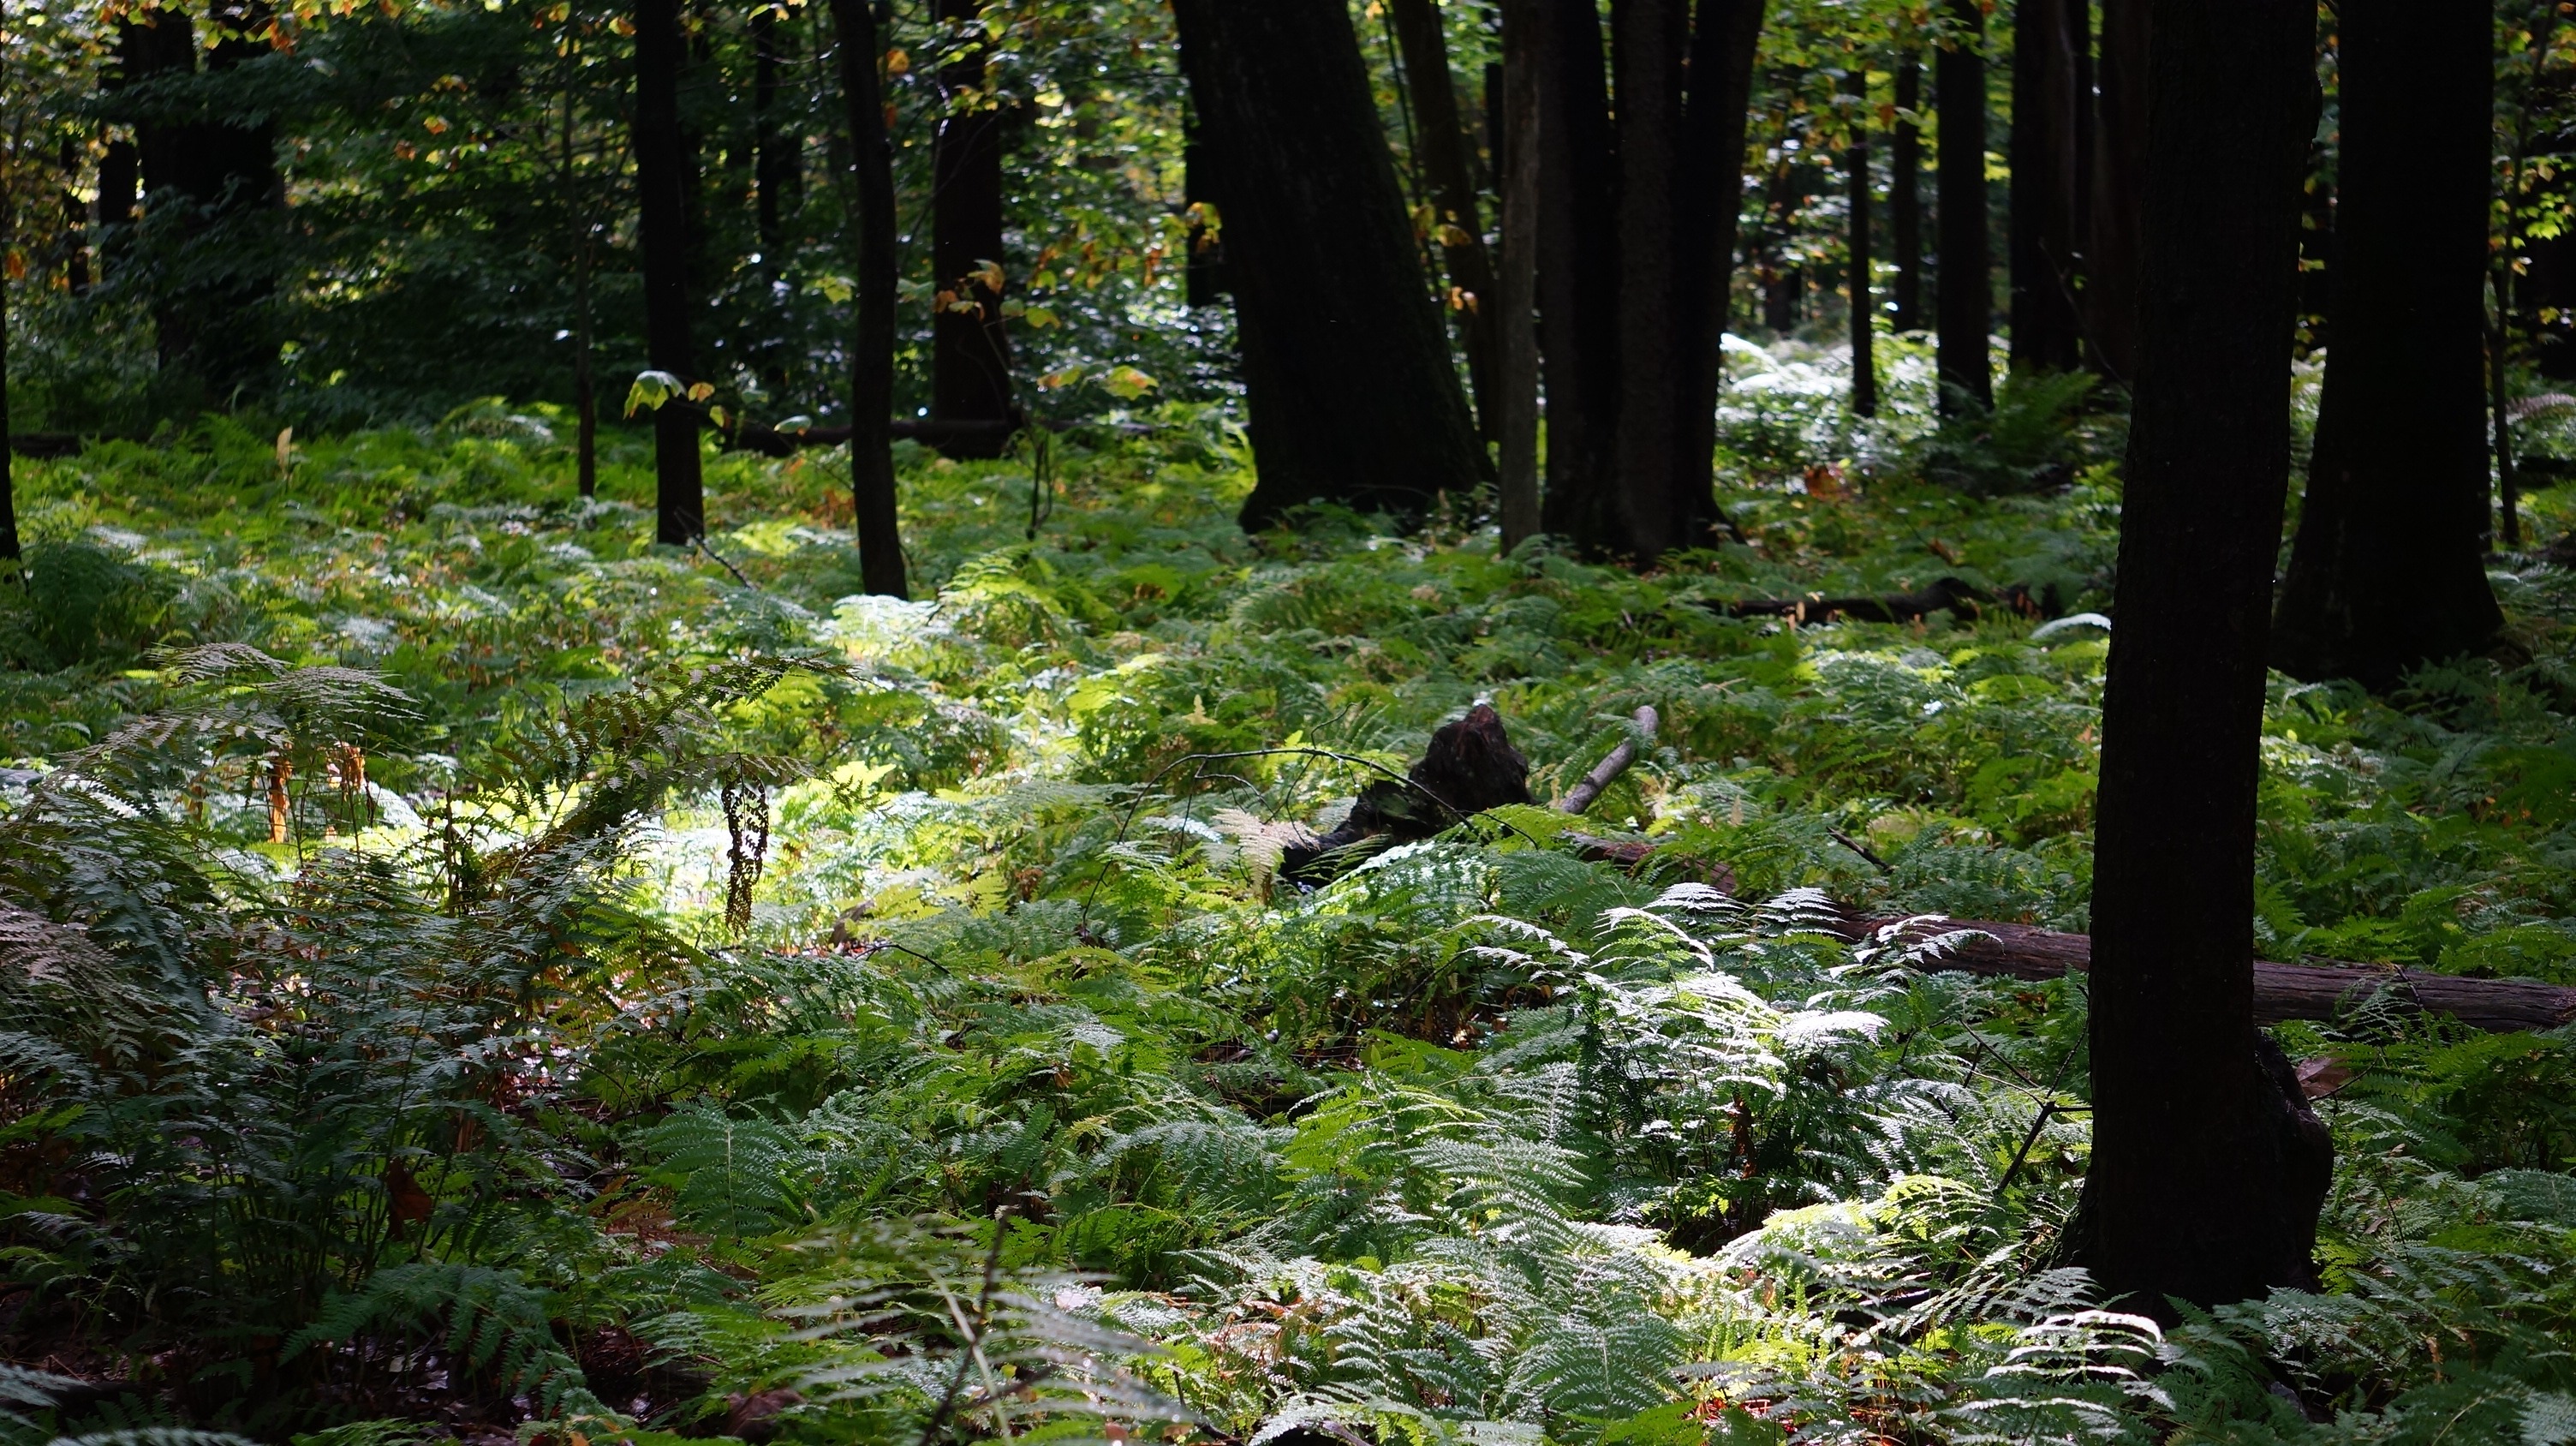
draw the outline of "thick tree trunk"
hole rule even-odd
[[[1892,326],[1899,334],[1919,331],[1923,324],[1921,304],[1923,261],[1920,185],[1921,137],[1916,117],[1921,109],[1921,69],[1918,56],[1909,50],[1898,62],[1894,84],[1894,103],[1898,113],[1890,142],[1890,239],[1896,273],[1892,290]]]
[[[1534,0],[1538,27],[1540,220],[1538,284],[1545,393],[1547,483],[1542,507],[1544,530],[1592,549],[1616,548],[1626,529],[1620,516],[1615,453],[1619,408],[1617,279],[1619,272],[1617,180],[1601,26],[1592,0]]]
[[[1965,405],[1992,406],[1990,346],[1992,288],[1985,162],[1987,119],[1986,73],[1982,53],[1984,16],[1977,0],[1950,0],[1951,15],[1968,33],[1937,51],[1935,67],[1938,96],[1938,183],[1937,370],[1945,413]]]
[[[1545,319],[1549,407],[1548,528],[1588,550],[1650,562],[1671,549],[1704,546],[1723,523],[1712,492],[1714,418],[1735,246],[1747,107],[1763,0],[1700,0],[1694,18],[1687,0],[1620,0],[1611,7],[1619,101],[1614,111],[1602,84],[1598,20],[1583,0],[1549,0],[1541,105],[1541,310]]]
[[[2388,0],[2346,0],[2340,28],[2341,140],[2335,314],[2307,490],[2274,630],[2273,661],[2301,678],[2351,677],[2376,690],[2393,686],[2406,668],[2479,648],[2502,624],[2481,560],[2489,520],[2483,349],[2492,76],[2489,4],[2466,0],[2431,9]]]
[[[648,355],[652,367],[692,384],[698,379],[690,322],[689,254],[691,228],[688,201],[691,170],[679,116],[679,73],[683,52],[677,0],[634,0],[636,89],[632,139],[638,192]],[[654,413],[656,445],[656,542],[688,547],[704,532],[704,499],[697,407],[666,403]]]
[[[1716,507],[1714,493],[1715,410],[1724,375],[1723,338],[1729,322],[1754,65],[1767,0],[1699,0],[1693,25],[1676,205],[1681,265],[1675,310],[1682,333],[1676,449],[1671,500],[1676,535],[1686,547],[1712,543],[1712,526],[1733,536],[1735,527]]]
[[[1193,108],[1184,116],[1184,195],[1190,207],[1184,277],[1186,305],[1197,307],[1215,305],[1231,291],[1225,277],[1222,237],[1223,205],[1219,197],[1219,183],[1202,134],[1202,127]]]
[[[1693,540],[1680,527],[1677,368],[1686,365],[1690,340],[1679,293],[1683,263],[1677,200],[1683,108],[1682,80],[1689,19],[1687,0],[1619,0],[1611,6],[1619,196],[1619,385],[1616,455],[1624,532],[1618,548],[1644,563]]]
[[[749,25],[754,51],[755,70],[753,94],[754,172],[757,229],[765,265],[774,275],[786,263],[785,219],[801,199],[802,178],[797,145],[780,127],[778,116],[782,67],[793,60],[792,42],[781,35],[779,7],[764,4],[752,12]]]
[[[982,0],[939,0],[938,18],[974,36],[939,72],[950,110],[939,120],[933,151],[932,249],[938,301],[934,330],[931,416],[942,421],[1009,421],[1018,418],[1002,304],[1006,287],[1002,150],[1007,117],[991,96],[987,68],[990,58],[981,27]],[[958,442],[943,449],[959,455],[996,456],[1007,443],[1006,434],[989,443]]]
[[[2287,487],[2292,276],[2313,10],[2304,0],[2157,0],[2141,339],[2106,692],[2096,853],[2090,1033],[2096,1132],[2076,1250],[2110,1294],[2162,1315],[2167,1295],[2210,1305],[2314,1280],[2309,1257],[2332,1156],[2254,1024],[2251,970],[2256,796],[2271,579]]]
[[[1844,92],[1850,97],[1851,137],[1846,151],[1849,326],[1851,350],[1851,405],[1857,416],[1874,416],[1877,409],[1877,381],[1874,358],[1875,306],[1871,256],[1871,190],[1869,124],[1865,63],[1855,58],[1843,79]]]
[[[155,234],[182,254],[167,258],[163,270],[175,278],[153,300],[161,364],[195,372],[219,404],[258,382],[275,363],[275,346],[264,317],[275,288],[274,227],[284,198],[270,118],[246,122],[195,102],[164,95],[146,99],[135,119],[142,187],[164,210],[164,224]],[[198,69],[194,29],[185,14],[172,10],[142,10],[120,23],[118,52],[123,85],[187,75]],[[261,41],[224,39],[205,53],[207,72],[229,70],[269,52]],[[254,5],[228,0],[215,5],[213,19],[231,28],[254,29],[265,17]],[[187,206],[194,212],[182,221],[166,216],[171,206]]]
[[[1502,0],[1503,63],[1494,152],[1499,174],[1501,243],[1492,319],[1496,341],[1496,420],[1500,541],[1506,555],[1540,530],[1538,391],[1539,361],[1535,323],[1540,191],[1538,80],[1541,0]]]
[[[1498,283],[1493,260],[1485,245],[1466,136],[1461,120],[1438,6],[1434,0],[1388,0],[1388,15],[1397,38],[1414,118],[1418,162],[1443,226],[1438,238],[1450,282],[1461,294],[1451,310],[1468,360],[1480,430],[1489,441],[1499,437],[1499,335],[1494,308]]]
[[[891,151],[879,81],[880,45],[867,0],[830,0],[838,51],[838,70],[855,176],[855,324],[852,351],[852,427],[848,442],[852,473],[852,496],[863,586],[872,595],[908,596],[907,570],[900,540],[890,421],[893,386],[897,283],[895,195]]]
[[[1473,490],[1490,472],[1429,291],[1348,11],[1340,0],[1180,0],[1175,6],[1184,63],[1209,150],[1224,179],[1224,224],[1258,479],[1241,517],[1247,529],[1270,527],[1300,505],[1321,501],[1417,516],[1440,494]]]
[[[2102,0],[2086,267],[2087,333],[2091,365],[2111,381],[2127,386],[2136,376],[2139,356],[2137,308],[2147,153],[2147,62],[2154,0]]]
[[[2089,48],[2088,17],[2063,0],[2025,0],[2015,9],[2009,242],[2011,365],[2016,372],[2069,371],[2080,365],[2080,324],[2077,312],[2078,240],[2078,113],[2089,98],[2079,93],[2080,55]]]

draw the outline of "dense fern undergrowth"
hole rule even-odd
[[[2388,1009],[2278,1030],[2290,1053],[2351,1072],[2320,1105],[2340,1152],[2322,1243],[2327,1287],[2156,1325],[2105,1310],[2056,1250],[2088,1150],[2082,985],[1976,979],[1818,930],[1820,903],[2083,927],[2104,629],[1993,610],[1911,626],[1728,619],[1712,600],[1969,583],[2103,605],[2118,511],[2104,422],[2021,422],[1972,437],[1852,432],[1806,362],[1764,356],[1728,432],[1742,545],[1637,578],[1441,518],[1409,538],[1346,516],[1249,539],[1231,526],[1247,460],[1216,414],[1171,408],[1145,437],[1068,439],[1047,459],[903,463],[918,602],[859,598],[834,459],[712,461],[710,551],[651,550],[643,451],[613,451],[599,502],[576,503],[549,418],[487,404],[430,428],[301,441],[229,422],[24,467],[33,585],[7,603],[0,695],[0,1154],[0,1438],[181,1442],[202,1431],[327,1446],[436,1441],[1336,1440],[1369,1442],[2576,1441],[2576,1056],[2567,1035],[2486,1037]],[[2260,928],[2265,950],[2576,983],[2576,583],[2506,558],[2509,649],[2421,674],[2394,703],[2277,681],[2267,727]],[[1478,698],[1495,703],[1549,798],[1657,707],[1662,729],[1583,827],[1658,841],[1637,872],[1580,859],[1549,810],[1504,810],[1308,889],[1278,877],[1280,847]]]

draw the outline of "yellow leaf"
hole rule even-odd
[[[899,76],[907,74],[911,68],[908,53],[903,49],[898,47],[888,50],[885,60],[886,73],[891,76]]]
[[[1132,400],[1160,385],[1156,379],[1132,366],[1122,365],[1110,370],[1102,379],[1102,387],[1123,400]]]
[[[691,402],[702,402],[713,395],[715,390],[711,383],[699,382],[687,386],[686,395]]]

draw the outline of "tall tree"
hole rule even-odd
[[[15,564],[22,558],[19,530],[15,512],[13,462],[8,409],[8,337],[7,277],[0,273],[0,562]],[[0,254],[6,254],[13,237],[14,206],[7,188],[0,184]]]
[[[1625,547],[1614,456],[1619,404],[1617,278],[1619,265],[1617,191],[1604,43],[1598,10],[1591,0],[1535,0],[1530,12],[1537,36],[1540,213],[1538,289],[1546,402],[1544,528],[1549,532],[1603,550]]]
[[[1542,210],[1540,298],[1545,328],[1549,431],[1548,528],[1587,548],[1649,561],[1672,549],[1703,545],[1722,524],[1712,492],[1715,399],[1720,382],[1752,64],[1764,6],[1757,0],[1660,0],[1622,0],[1611,9],[1618,102],[1613,107],[1602,75],[1599,21],[1584,0],[1553,0],[1544,8],[1540,113]]]
[[[1424,273],[1349,13],[1341,0],[1178,0],[1174,7],[1190,87],[1209,152],[1222,174],[1228,279],[1234,293],[1258,481],[1242,512],[1246,528],[1266,528],[1302,504],[1324,501],[1416,515],[1441,493],[1470,491],[1489,471]]]
[[[995,98],[988,70],[993,57],[981,14],[985,0],[939,0],[936,15],[951,28],[952,51],[938,72],[947,105],[935,132],[933,152],[932,249],[938,301],[933,330],[932,419],[943,422],[987,424],[942,438],[942,449],[954,455],[997,457],[1008,443],[1008,426],[1019,418],[1002,307],[1006,288],[1003,159],[1007,115]]]
[[[1871,169],[1866,65],[1855,55],[1842,76],[1842,88],[1849,99],[1850,133],[1846,149],[1848,290],[1851,357],[1851,406],[1859,416],[1874,416],[1877,409],[1877,381],[1874,358],[1875,306],[1871,254]]]
[[[2274,661],[2302,678],[2352,677],[2375,689],[2390,687],[2409,666],[2475,649],[2493,636],[2502,621],[2484,570],[2488,488],[2483,334],[2493,72],[2490,4],[2469,0],[2428,8],[2391,0],[2344,0],[2340,22],[2341,142],[2333,329],[2304,504],[2275,624]]]
[[[1920,188],[1921,134],[1917,118],[1921,108],[1921,70],[1918,53],[1909,48],[1898,60],[1894,81],[1895,120],[1890,139],[1890,240],[1896,272],[1891,295],[1893,329],[1901,333],[1920,330],[1923,259]]]
[[[1538,38],[1540,0],[1502,0],[1504,62],[1495,152],[1500,176],[1501,244],[1493,312],[1496,344],[1498,494],[1501,543],[1506,554],[1540,529],[1538,374],[1539,363],[1535,325],[1539,188]]]
[[[1413,117],[1418,164],[1440,218],[1438,239],[1450,281],[1461,293],[1451,308],[1469,363],[1480,428],[1489,440],[1498,436],[1499,334],[1493,315],[1497,285],[1494,263],[1485,246],[1476,185],[1449,63],[1440,9],[1435,0],[1389,0],[1387,13],[1398,42]]]
[[[1936,368],[1945,412],[1967,403],[1980,408],[1992,406],[1989,346],[1992,308],[1988,204],[1985,174],[1987,102],[1982,9],[1979,0],[1949,0],[1954,32],[1941,42],[1935,61],[1938,113],[1937,204],[1938,269],[1936,299],[1937,339]]]
[[[2086,247],[2086,331],[2089,359],[2096,371],[2124,386],[2136,376],[2139,358],[2137,301],[2142,251],[2143,203],[2147,158],[2148,51],[2154,0],[2102,0]]]
[[[852,429],[849,443],[854,521],[860,551],[862,586],[870,593],[899,597],[908,596],[907,570],[899,536],[891,428],[897,283],[895,196],[891,149],[879,80],[881,49],[867,0],[830,0],[857,199],[855,226],[855,325],[852,347]]]
[[[182,79],[199,73],[200,49],[193,21],[177,9],[132,11],[120,21],[112,109],[134,126],[141,185],[154,206],[156,244],[164,249],[152,304],[162,365],[194,371],[219,403],[258,383],[273,364],[277,350],[265,317],[274,289],[284,192],[272,118]],[[214,44],[201,48],[205,77],[233,71],[270,52],[260,33],[270,23],[266,8],[253,0],[219,0],[205,12]],[[133,212],[129,195],[108,198]],[[107,178],[116,186],[132,185],[121,173]]]
[[[2071,371],[2081,364],[2078,274],[2083,200],[2079,192],[2081,116],[2089,99],[2079,87],[2089,46],[2089,0],[2021,0],[2014,13],[2008,262],[2010,278],[2011,366],[2017,371]]]
[[[781,32],[782,5],[765,2],[751,12],[749,27],[754,53],[753,123],[756,226],[765,264],[774,272],[784,264],[786,218],[802,195],[802,175],[796,142],[779,122],[782,71],[795,60],[792,35]]]
[[[690,323],[690,164],[679,111],[679,75],[683,54],[678,0],[634,0],[635,97],[632,142],[638,194],[648,358],[653,368],[694,384],[697,372]],[[684,547],[697,541],[704,531],[704,497],[697,407],[675,398],[656,409],[656,541]]]
[[[2271,580],[2287,487],[2293,253],[2314,8],[2305,0],[2156,0],[2141,334],[2105,698],[2093,913],[2090,1036],[2096,1137],[2075,1244],[2106,1290],[2162,1315],[2167,1295],[2208,1306],[2314,1280],[2309,1260],[2332,1151],[2277,1050],[2254,1024],[2252,971],[2256,797]]]
[[[1675,209],[1678,289],[1672,307],[1680,364],[1673,381],[1680,394],[1675,416],[1679,437],[1667,486],[1668,546],[1704,546],[1734,526],[1716,507],[1714,495],[1715,411],[1724,374],[1723,341],[1729,318],[1755,60],[1768,0],[1699,0],[1691,24]]]

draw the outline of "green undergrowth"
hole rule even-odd
[[[1821,426],[1800,361],[1728,433],[1745,542],[1636,577],[1441,517],[1410,538],[1340,513],[1252,539],[1232,527],[1247,458],[1217,414],[1172,407],[1147,437],[1068,437],[1046,458],[901,460],[916,601],[858,597],[841,463],[710,455],[710,548],[654,549],[643,440],[612,435],[597,502],[572,499],[558,417],[485,404],[434,427],[302,440],[232,423],[24,466],[31,584],[0,608],[0,752],[13,758],[0,841],[0,1332],[23,1367],[91,1382],[59,1408],[44,1377],[0,1368],[0,1436],[31,1441],[188,1429],[337,1446],[443,1439],[891,1441],[1050,1439],[1632,1442],[2576,1440],[2576,1058],[2565,1035],[2485,1037],[2381,1007],[2278,1031],[2292,1053],[2352,1071],[2320,1106],[2340,1149],[2318,1296],[2288,1292],[2169,1328],[2105,1311],[2055,1251],[2087,1158],[2083,990],[1938,972],[1939,925],[1855,947],[1817,929],[1829,897],[1884,913],[2085,926],[2106,603],[2118,498],[2098,440],[2048,455],[2029,419],[1868,436]],[[2260,931],[2265,951],[2576,984],[2576,663],[2566,576],[2504,562],[2510,647],[2420,674],[2394,703],[2278,681],[2267,717]],[[1657,708],[1660,730],[1581,826],[1660,845],[1640,872],[1583,860],[1553,811],[1509,808],[1311,888],[1280,878],[1281,848],[1479,699],[1495,704],[1550,799]],[[1944,577],[2056,599],[2056,624],[1999,605],[1908,626],[1727,618],[1731,599],[1908,591]]]

